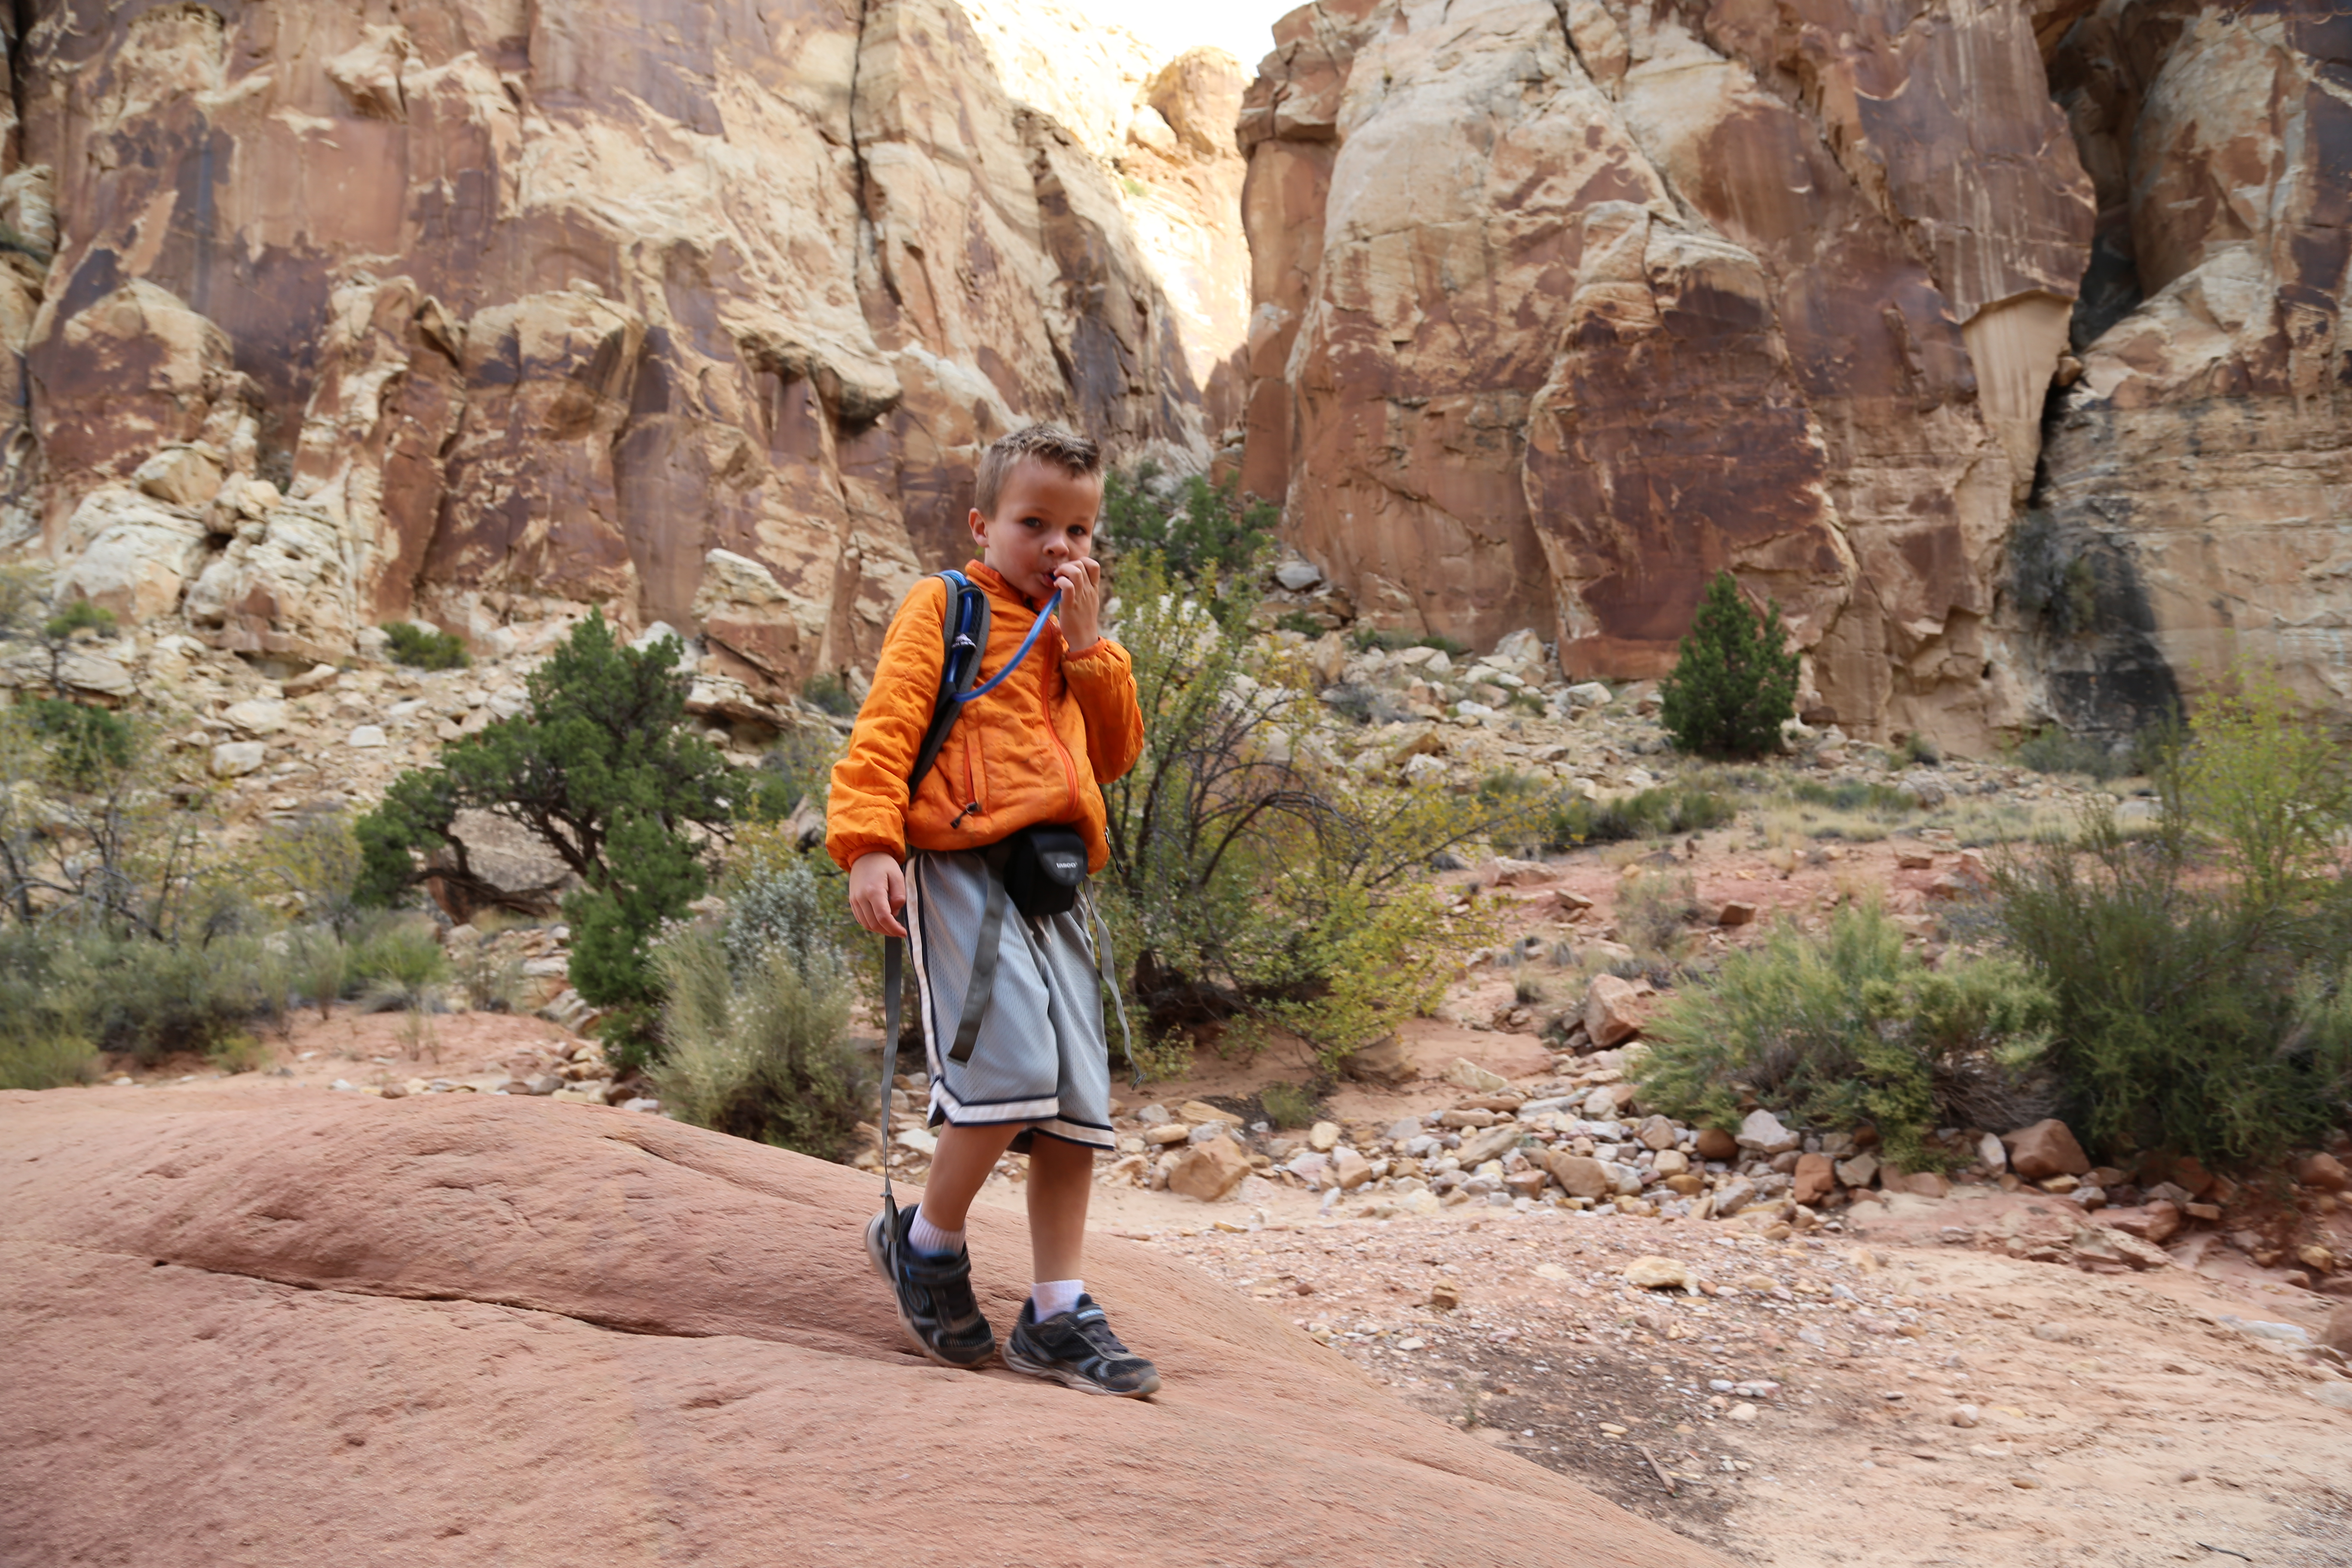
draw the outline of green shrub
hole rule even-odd
[[[446,953],[427,921],[415,917],[380,917],[369,922],[347,949],[343,965],[345,984],[400,994],[423,992],[446,981],[448,972]]]
[[[1734,1128],[1748,1097],[1809,1128],[1876,1127],[1894,1162],[1910,1170],[1928,1167],[1926,1134],[1942,1125],[2013,1128],[2047,1112],[2053,1094],[2041,1063],[2051,1043],[2055,1011],[2051,998],[2023,966],[2001,957],[1950,960],[1938,971],[1905,951],[1901,931],[1874,906],[1839,910],[1821,938],[1780,924],[1760,946],[1727,953],[1714,976],[1679,989],[1651,1032],[1654,1045],[1637,1070],[1643,1099],[1669,1115]]]
[[[1799,779],[1790,785],[1789,793],[1795,801],[1842,812],[1862,812],[1906,817],[1919,809],[1918,798],[1880,783],[1853,780],[1827,784],[1815,780]]]
[[[1363,626],[1352,633],[1349,640],[1358,652],[1377,648],[1391,652],[1411,647],[1429,647],[1444,652],[1451,658],[1460,658],[1470,651],[1468,645],[1444,635]]]
[[[2042,774],[2083,774],[2103,783],[2134,772],[2132,760],[2110,747],[2088,739],[2076,737],[2053,725],[2021,742],[2013,754],[2016,764]]]
[[[1193,584],[1236,576],[1254,567],[1269,544],[1280,514],[1279,505],[1239,495],[1237,477],[1214,485],[1199,474],[1178,480],[1165,475],[1157,464],[1147,459],[1128,475],[1113,470],[1106,474],[1100,529],[1105,547],[1124,558],[1129,552],[1152,556],[1167,575]]]
[[[1696,785],[1660,785],[1612,801],[1591,801],[1563,790],[1556,794],[1535,822],[1531,847],[1556,851],[1589,845],[1682,836],[1726,826],[1735,820],[1739,807],[1730,797]]]
[[[1916,765],[1928,767],[1938,767],[1943,760],[1940,749],[1931,738],[1923,733],[1915,731],[1906,736],[1901,745],[1901,754],[1905,761]]]
[[[837,717],[851,717],[857,712],[860,705],[843,675],[837,671],[827,671],[813,675],[802,684],[800,694],[802,699],[826,713]]]
[[[35,1090],[94,1080],[100,1064],[89,1036],[87,977],[58,963],[64,942],[58,935],[18,928],[0,932],[0,1088]]]
[[[284,989],[278,961],[256,937],[226,937],[208,942],[158,942],[142,937],[112,938],[94,934],[75,943],[70,961],[89,970],[77,984],[87,999],[91,1037],[108,1050],[127,1052],[149,1065],[178,1052],[210,1057],[240,1044],[257,1019],[273,1012]]]
[[[1316,1096],[1306,1086],[1279,1082],[1265,1087],[1259,1098],[1269,1120],[1276,1128],[1297,1128],[1309,1126],[1318,1119],[1319,1110]]]
[[[1693,878],[1686,872],[1644,872],[1622,884],[1614,912],[1620,939],[1640,956],[1670,959],[1677,956],[1685,928],[1701,915]]]
[[[2217,700],[2157,768],[2161,816],[2154,832],[2126,837],[2104,810],[2089,816],[2078,840],[2045,844],[1997,870],[2001,918],[2010,939],[2055,996],[2063,1039],[2055,1058],[2067,1089],[2069,1118],[2103,1152],[2172,1147],[2214,1163],[2260,1163],[2352,1118],[2352,1039],[2340,1026],[2347,966],[2352,963],[2352,873],[2337,858],[2338,837],[2352,818],[2342,750],[2322,727],[2299,720],[2275,685],[2256,680],[2241,695]]]
[[[1680,641],[1676,665],[1660,686],[1661,722],[1681,751],[1714,757],[1759,757],[1779,747],[1783,722],[1793,717],[1800,657],[1788,644],[1776,601],[1760,616],[1746,603],[1731,573],[1725,570],[1709,584],[1688,634]]]
[[[663,983],[662,1028],[667,1050],[651,1073],[654,1090],[670,1110],[696,1125],[826,1159],[837,1159],[846,1150],[861,1114],[870,1112],[871,1072],[842,1036],[849,1016],[849,988],[838,971],[817,966],[807,974],[792,952],[772,945],[740,972],[730,965],[726,944],[716,931],[700,927],[676,929],[654,948],[653,960]]]
[[[446,631],[412,622],[390,622],[384,628],[388,640],[388,652],[397,664],[430,670],[442,670],[467,668],[471,660],[461,639]]]
[[[473,808],[516,822],[537,835],[583,883],[562,906],[572,933],[572,978],[583,999],[611,1011],[607,1030],[616,1066],[635,1067],[650,1050],[658,983],[647,962],[646,945],[662,922],[679,918],[708,886],[704,843],[695,834],[722,832],[731,817],[730,795],[742,791],[717,751],[685,725],[686,679],[676,670],[682,647],[670,637],[640,650],[618,642],[599,613],[592,613],[529,679],[528,710],[448,746],[435,767],[404,773],[354,829],[362,849],[362,901],[391,904],[424,877],[423,853],[448,847],[456,862],[433,873],[484,903],[498,904],[505,894],[471,876],[455,819]]]
[[[1138,1052],[1165,1048],[1174,1032],[1243,1020],[1231,1040],[1262,1038],[1252,1027],[1277,1024],[1311,1040],[1327,1065],[1372,1042],[1436,999],[1462,946],[1475,945],[1488,916],[1427,885],[1421,873],[1433,856],[1516,822],[1527,807],[1387,784],[1317,763],[1311,748],[1292,743],[1320,721],[1320,708],[1298,668],[1252,646],[1248,626],[1255,601],[1244,584],[1214,579],[1192,593],[1183,590],[1155,554],[1139,550],[1120,561],[1118,637],[1133,658],[1146,738],[1135,770],[1105,788],[1113,863],[1098,889],[1143,1025]]]
[[[131,721],[100,707],[35,695],[23,702],[30,730],[48,743],[65,784],[80,791],[97,788],[107,776],[130,769],[134,758],[134,731]]]
[[[1313,613],[1298,609],[1282,611],[1274,623],[1276,629],[1296,633],[1310,639],[1318,639],[1328,630],[1322,620]]]

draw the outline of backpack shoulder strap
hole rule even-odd
[[[989,636],[991,616],[986,592],[952,569],[936,574],[945,583],[947,598],[943,616],[944,653],[940,689],[935,698],[933,713],[908,780],[908,801],[936,762],[975,679]]]

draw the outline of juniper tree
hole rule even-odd
[[[1727,569],[1710,581],[1688,634],[1679,641],[1677,665],[1661,684],[1662,722],[1680,750],[1710,757],[1740,758],[1761,756],[1779,744],[1782,724],[1793,715],[1800,658],[1788,645],[1777,602],[1759,614],[1748,604]]]
[[[562,905],[572,930],[572,979],[584,1001],[622,1011],[625,1035],[644,1029],[661,994],[646,947],[661,922],[681,917],[708,887],[708,867],[691,829],[721,830],[730,819],[730,772],[716,749],[684,728],[686,679],[676,669],[682,647],[667,637],[641,651],[620,643],[600,614],[592,614],[529,679],[527,710],[448,745],[435,766],[404,773],[354,829],[364,852],[359,893],[366,902],[391,903],[429,874],[492,900],[496,891],[474,874],[454,821],[471,809],[520,824],[547,846],[583,884]],[[427,869],[423,855],[446,849],[445,864]]]

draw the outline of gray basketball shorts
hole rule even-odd
[[[991,997],[968,1060],[959,1063],[946,1058],[961,1017],[983,915],[989,872],[979,853],[915,851],[907,863],[908,948],[919,992],[930,1085],[930,1125],[1021,1124],[1013,1149],[1025,1152],[1034,1132],[1104,1150],[1116,1147],[1108,1112],[1108,1058],[1095,950],[1082,920],[1089,892],[1071,912],[1032,919],[1007,906]]]

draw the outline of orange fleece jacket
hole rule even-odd
[[[963,710],[910,804],[905,784],[930,720],[943,667],[948,584],[932,575],[917,585],[895,615],[845,754],[832,772],[827,814],[827,851],[845,870],[867,853],[882,851],[902,859],[909,847],[947,852],[981,847],[1038,823],[1074,824],[1087,844],[1091,870],[1107,866],[1106,809],[1099,785],[1126,774],[1139,755],[1144,736],[1129,655],[1107,637],[1079,655],[1067,655],[1058,625],[1049,626],[1011,678]],[[1002,671],[1035,620],[1036,607],[989,566],[974,561],[963,572],[990,596],[991,627],[975,687]]]

